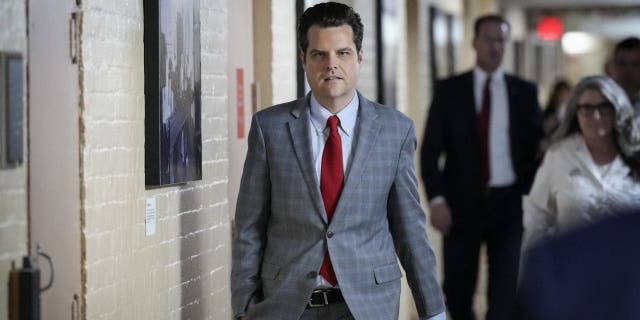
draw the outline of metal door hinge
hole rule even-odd
[[[77,64],[79,58],[80,44],[80,25],[81,21],[80,17],[81,13],[80,11],[73,11],[71,15],[69,22],[70,50],[70,57],[72,64]]]
[[[78,294],[74,294],[72,302],[71,309],[72,320],[80,320],[80,299]]]

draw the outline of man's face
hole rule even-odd
[[[634,49],[620,50],[614,58],[614,72],[613,74],[616,81],[626,92],[630,99],[635,99],[640,91],[640,48],[636,48]]]
[[[326,108],[335,113],[348,104],[355,94],[355,89],[362,60],[362,52],[357,51],[353,38],[353,32],[351,27],[347,25],[325,28],[314,25],[308,31],[307,35],[309,44],[305,53],[301,53],[301,57],[308,82],[317,100]]]
[[[478,35],[473,41],[473,46],[476,52],[476,57],[477,65],[485,71],[490,73],[496,70],[501,65],[505,50],[505,45],[508,35],[508,28],[507,24],[495,21],[488,21],[483,23],[479,26]]]

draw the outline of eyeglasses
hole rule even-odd
[[[596,105],[588,104],[577,105],[577,109],[578,113],[584,116],[592,116],[596,110],[597,110],[600,115],[604,115],[609,116],[614,113],[614,109],[613,105],[609,102],[604,102]]]

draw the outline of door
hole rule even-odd
[[[229,153],[229,172],[228,193],[230,216],[234,216],[241,175],[247,148],[247,137],[251,116],[256,103],[252,93],[253,75],[253,49],[252,0],[237,0],[228,2],[229,7],[228,16],[228,37],[229,41],[228,56],[228,93],[229,101],[228,105]]]
[[[28,134],[29,138],[28,147],[29,160],[28,179],[29,239],[30,252],[34,255],[37,244],[53,259],[55,274],[53,286],[41,295],[42,319],[78,319],[81,296],[81,266],[79,156],[79,65],[72,61],[72,53],[77,47],[77,43],[71,43],[71,33],[78,29],[72,25],[71,16],[76,10],[76,0],[28,0]],[[50,273],[47,264],[40,258],[41,275],[43,284],[49,279]]]

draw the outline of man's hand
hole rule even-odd
[[[430,221],[433,227],[440,231],[444,236],[448,233],[453,224],[452,222],[451,213],[448,206],[445,201],[444,203],[439,203],[429,206],[430,216]]]

